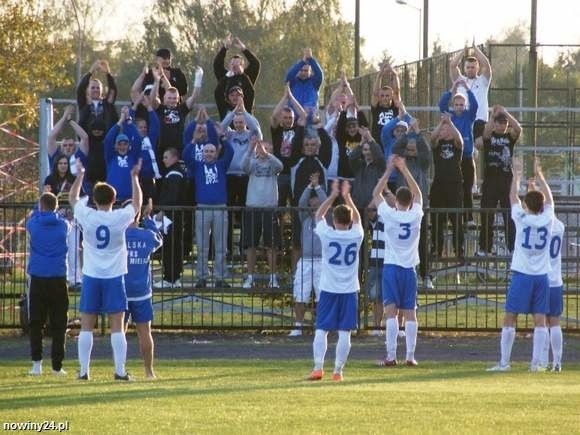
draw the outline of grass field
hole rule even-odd
[[[68,421],[70,433],[213,433],[224,434],[287,433],[421,433],[580,433],[580,365],[566,365],[563,373],[528,373],[525,364],[516,364],[510,373],[486,373],[484,363],[437,363],[423,362],[416,368],[399,367],[388,369],[374,367],[370,362],[353,361],[345,368],[345,382],[335,383],[328,378],[315,383],[302,380],[310,370],[310,361],[231,360],[157,360],[158,379],[154,381],[139,380],[130,384],[111,381],[111,362],[103,360],[94,362],[91,382],[79,383],[74,377],[56,378],[47,374],[39,378],[25,377],[29,361],[0,361],[0,422]],[[128,368],[140,376],[141,361],[131,360]]]

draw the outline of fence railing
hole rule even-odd
[[[181,330],[223,330],[230,329],[283,331],[294,327],[293,301],[294,261],[299,248],[310,241],[299,239],[299,231],[294,224],[298,209],[274,209],[272,225],[279,223],[280,243],[274,238],[276,261],[273,269],[267,259],[263,243],[258,245],[256,266],[252,288],[244,288],[247,266],[244,250],[244,227],[249,228],[248,215],[238,208],[229,208],[232,239],[223,264],[216,264],[217,249],[208,254],[206,284],[199,289],[195,263],[202,248],[195,240],[195,225],[213,210],[182,207],[166,210],[182,217],[184,231],[172,234],[183,241],[183,268],[178,285],[155,288],[153,292],[154,328]],[[435,214],[459,217],[466,211],[460,209],[426,209],[428,229],[424,246],[425,272],[433,278],[434,289],[426,288],[422,279],[418,279],[418,313],[420,328],[426,330],[490,331],[501,327],[505,297],[510,277],[510,255],[500,210],[473,210],[475,225],[451,228],[446,219],[434,219]],[[25,226],[30,204],[0,204],[0,328],[15,328],[20,326],[20,302],[27,289],[26,271],[28,252],[28,243]],[[562,268],[565,292],[562,325],[567,331],[580,331],[580,288],[578,247],[580,243],[580,212],[578,207],[558,207],[557,216],[567,225],[562,247]],[[371,233],[367,230],[360,263],[361,290],[360,294],[359,329],[364,330],[376,329],[373,319],[373,301],[369,297],[365,289],[373,277],[368,275]],[[69,249],[72,254],[69,320],[77,319],[80,289],[74,282],[80,279],[80,253],[74,247],[78,242],[78,233],[73,233]],[[491,254],[484,257],[478,255],[482,213],[489,213],[494,218]],[[162,280],[162,250],[152,261],[154,283]],[[430,248],[439,224],[444,236],[444,243],[440,253]],[[311,302],[305,320],[305,328],[312,328],[316,307]],[[463,232],[462,250],[453,245],[453,230]],[[529,328],[533,326],[532,318],[520,317],[518,328]],[[221,266],[225,271],[224,282],[216,282],[216,272]],[[279,287],[269,286],[272,272],[277,274]]]

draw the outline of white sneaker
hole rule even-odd
[[[481,250],[477,250],[476,254],[474,255],[481,257],[486,257],[487,255],[487,253],[485,251]]]
[[[547,372],[547,368],[541,365],[532,364],[529,369],[529,372],[535,372],[542,373]]]
[[[69,374],[66,371],[61,368],[61,369],[57,371],[55,370],[52,371],[53,375],[56,376],[60,377],[62,376],[66,376]]]
[[[457,273],[455,277],[455,283],[456,285],[460,285],[461,283],[461,277],[459,273]]]
[[[467,227],[470,228],[475,228],[476,226],[476,224],[474,220],[468,220],[466,223]]]
[[[406,336],[406,332],[403,330],[399,330],[398,333],[398,337],[401,338],[405,338]]]
[[[252,288],[254,283],[253,279],[253,275],[249,274],[245,279],[242,286],[244,289],[248,289]]]
[[[279,281],[278,283],[278,278],[276,274],[272,274],[269,281],[268,287],[271,288],[280,288]]]
[[[425,289],[432,290],[434,289],[434,285],[432,279],[429,277],[425,277],[423,283]]]
[[[302,330],[298,329],[292,329],[288,335],[288,337],[297,337],[302,335]]]
[[[370,336],[383,336],[384,334],[384,330],[376,329],[375,330],[371,330],[369,333]]]
[[[511,370],[511,366],[509,364],[505,365],[498,364],[485,370],[488,372],[506,372]]]
[[[33,376],[41,376],[42,374],[42,365],[37,363],[34,363],[33,361],[33,365],[31,369],[28,373],[28,375]]]
[[[161,280],[159,281],[158,281],[153,284],[153,288],[157,289],[172,288],[173,288],[174,284],[165,280]]]

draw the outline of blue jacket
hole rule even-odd
[[[26,225],[27,230],[30,236],[30,252],[27,272],[32,276],[49,278],[50,277],[67,277],[67,256],[68,250],[67,237],[70,230],[70,223],[56,212],[49,212],[34,210]]]
[[[128,300],[138,301],[148,299],[152,294],[151,278],[150,255],[158,249],[162,244],[162,237],[152,218],[145,218],[143,221],[143,228],[130,227],[126,230],[125,234],[128,257],[128,272],[125,276],[125,287]]]
[[[308,62],[300,60],[289,69],[286,75],[285,81],[289,83],[290,88],[293,95],[302,107],[318,107],[318,92],[324,77],[321,67],[315,58],[310,58]],[[308,63],[311,67],[312,73],[308,79],[302,80],[297,76],[301,68]]]
[[[107,171],[107,183],[114,187],[116,191],[116,198],[119,202],[131,198],[132,194],[131,171],[141,154],[141,138],[132,124],[125,123],[123,131],[129,138],[130,147],[127,155],[123,156],[119,155],[115,150],[115,142],[117,135],[121,133],[119,126],[116,123],[107,133],[104,142],[104,152]]]
[[[193,179],[194,176],[192,171],[193,165],[188,163],[194,160],[203,160],[202,153],[203,146],[207,143],[218,145],[218,135],[213,122],[209,121],[206,122],[207,134],[207,140],[202,143],[193,143],[193,137],[197,124],[195,120],[188,124],[183,133],[183,143],[182,160],[187,164],[187,175],[188,179]]]
[[[450,91],[444,92],[439,102],[439,107],[441,112],[450,114],[452,122],[461,134],[464,143],[463,154],[463,158],[471,158],[473,153],[473,125],[477,115],[478,103],[472,91],[468,89],[467,94],[469,102],[469,108],[464,111],[461,115],[456,115],[454,111],[449,107],[452,96]]]
[[[394,117],[386,123],[383,127],[381,131],[381,142],[383,145],[384,157],[387,162],[392,152],[393,144],[395,143],[396,139],[393,134],[393,132],[398,122],[401,121],[398,117]],[[396,182],[398,175],[398,171],[394,170],[389,178],[389,182]],[[410,115],[406,113],[403,120],[409,125],[412,119]]]
[[[225,140],[221,142],[224,148],[223,156],[210,164],[207,164],[203,161],[199,161],[189,156],[183,160],[193,174],[195,182],[195,199],[198,204],[213,205],[221,205],[227,203],[227,194],[226,175],[234,154],[233,147],[229,141]]]

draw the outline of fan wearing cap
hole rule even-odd
[[[462,178],[461,163],[463,144],[462,136],[452,122],[448,115],[443,114],[439,123],[431,134],[431,145],[433,153],[434,176],[430,191],[429,208],[462,208]],[[449,219],[452,223],[453,245],[456,256],[461,259],[464,255],[464,232],[462,222],[462,212],[444,213],[434,213],[434,220],[432,224],[434,235],[431,239],[433,246],[432,250],[433,254],[441,257],[443,250],[443,233]]]
[[[131,188],[131,170],[138,162],[141,152],[141,138],[137,135],[129,137],[124,131],[128,130],[127,126],[132,123],[129,113],[129,107],[126,106],[122,108],[120,119],[107,133],[105,140],[104,154],[107,167],[107,183],[114,187],[117,193],[116,198],[118,202],[122,202],[130,198],[132,193]]]
[[[502,106],[494,105],[490,122],[486,124],[483,134],[483,145],[479,147],[482,151],[484,161],[481,208],[495,208],[498,204],[503,209],[510,209],[510,201],[509,196],[512,179],[512,159],[515,145],[521,135],[522,129],[518,121]],[[493,240],[493,223],[495,213],[482,213],[481,219],[482,223],[479,241],[479,249],[478,254],[485,255],[491,252]],[[503,220],[505,226],[508,249],[513,252],[515,237],[515,224],[507,211],[503,215]]]
[[[223,120],[229,110],[233,110],[237,104],[237,99],[241,96],[244,101],[244,105],[248,112],[253,113],[255,93],[255,83],[260,71],[260,62],[256,56],[251,52],[239,38],[228,34],[224,40],[220,49],[213,61],[214,74],[218,82],[214,92],[215,101],[220,115],[220,119]],[[232,56],[226,70],[225,63],[226,52],[232,47],[235,47],[244,55],[248,62],[247,67],[243,58],[239,55]]]
[[[464,79],[460,77],[453,84],[451,89],[443,93],[439,102],[439,106],[441,113],[450,113],[451,120],[462,136],[464,144],[462,159],[461,163],[463,178],[463,207],[470,210],[473,206],[473,202],[472,191],[475,180],[475,162],[473,156],[473,127],[477,114],[478,104],[474,94],[467,85]],[[471,211],[467,211],[465,217],[469,223],[473,223],[473,216]],[[468,105],[464,93],[458,92],[459,86],[463,86],[467,91]]]
[[[103,120],[105,125],[105,131],[112,127],[118,121],[118,115],[115,107],[115,103],[118,92],[115,80],[111,73],[109,65],[106,60],[97,60],[92,65],[89,72],[82,77],[77,87],[77,103],[79,110],[79,123],[85,131],[89,132],[91,123],[97,119]],[[107,85],[107,91],[104,93],[102,82],[94,76],[99,71],[106,75]]]
[[[359,127],[368,128],[368,123],[363,111],[358,110],[358,106],[354,95],[349,95],[348,97],[346,110],[344,110],[339,114],[336,127],[336,138],[338,145],[338,177],[345,179],[352,179],[354,175],[350,167],[349,158],[354,149],[360,145],[363,140]]]
[[[392,154],[392,149],[395,142],[402,137],[407,134],[412,118],[407,112],[402,100],[395,100],[394,103],[398,110],[398,115],[386,123],[381,130],[381,142],[383,146],[384,157],[387,161]],[[387,186],[392,193],[396,192],[398,172],[395,168],[390,175]]]

